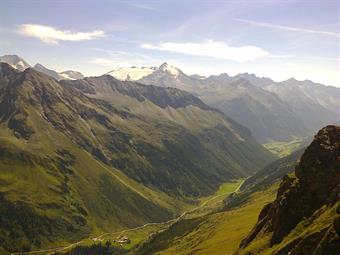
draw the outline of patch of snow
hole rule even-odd
[[[123,68],[119,68],[111,71],[107,73],[107,74],[112,76],[119,80],[128,80],[135,81],[140,79],[154,72],[154,71],[158,69],[155,67],[140,67],[132,66],[134,67]]]
[[[24,68],[25,68],[25,65],[21,59],[16,65],[19,69],[19,67]]]
[[[66,73],[59,73],[59,75],[68,80],[74,80],[76,79],[71,77]]]
[[[58,73],[60,76],[66,79],[73,80],[81,79],[85,77],[81,73],[77,71],[67,70],[68,71],[64,71],[60,73]]]
[[[107,74],[112,76],[119,80],[120,80],[127,81],[125,80],[135,81],[139,80],[155,72],[156,71],[161,72],[165,72],[173,76],[177,77],[180,73],[181,71],[177,68],[166,63],[164,63],[158,67],[139,67],[135,66],[127,67],[123,67],[115,69],[107,73]]]

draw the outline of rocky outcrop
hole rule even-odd
[[[259,216],[258,222],[250,233],[241,243],[238,254],[255,254],[260,250],[271,249],[270,254],[309,254],[325,254],[329,255],[334,254],[340,250],[340,242],[339,238],[340,226],[340,202],[340,126],[327,126],[319,131],[314,140],[304,153],[299,164],[295,170],[295,174],[286,176],[281,184],[274,202],[264,207]],[[258,245],[260,238],[269,237],[269,243]]]

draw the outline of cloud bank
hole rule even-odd
[[[164,43],[152,44],[144,43],[139,46],[145,49],[149,49],[165,51],[180,53],[198,56],[203,56],[229,60],[240,62],[245,62],[268,56],[269,54],[268,52],[258,47],[254,46],[247,46],[233,47],[223,42],[210,40],[202,43],[193,43],[189,42],[185,43],[165,42]]]
[[[59,41],[77,41],[92,40],[104,36],[104,31],[98,30],[87,32],[72,32],[68,30],[60,30],[54,27],[35,24],[21,24],[19,28],[20,33],[26,36],[35,37],[46,43],[53,44],[58,44]]]

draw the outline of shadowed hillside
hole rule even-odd
[[[0,220],[0,245],[11,252],[66,244],[93,234],[141,225],[147,222],[159,222],[172,218],[200,196],[213,193],[221,182],[249,175],[274,157],[253,140],[248,130],[232,121],[188,93],[179,90],[144,86],[134,83],[120,82],[108,76],[61,83],[31,68],[20,73],[6,64],[0,64],[0,173],[1,215],[7,215]]]

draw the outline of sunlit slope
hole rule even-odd
[[[0,228],[0,244],[7,250],[26,250],[63,244],[93,234],[151,222],[166,220],[181,212],[196,196],[212,194],[221,182],[243,176],[255,171],[273,157],[253,140],[247,130],[205,105],[195,97],[177,90],[158,89],[154,86],[152,92],[135,83],[121,83],[122,89],[128,89],[129,93],[117,91],[105,98],[96,93],[87,93],[74,83],[61,83],[32,69],[20,73],[6,64],[0,64],[0,170],[1,213]],[[116,81],[112,78],[109,83],[111,90]],[[106,77],[90,78],[95,82]]]
[[[107,105],[113,105],[115,111],[123,112],[124,117],[112,121],[117,131],[113,133],[103,132],[96,132],[96,139],[100,141],[102,151],[110,163],[123,171],[130,177],[150,187],[155,187],[167,193],[179,195],[205,195],[213,192],[219,184],[225,181],[246,176],[255,171],[273,158],[270,154],[254,141],[248,130],[206,105],[200,100],[189,93],[172,88],[164,88],[153,86],[147,86],[136,83],[119,81],[110,76],[104,76],[75,81],[65,81],[64,86],[73,87],[85,94],[93,100],[99,100]],[[107,143],[120,133],[122,133],[120,147]]]
[[[277,185],[273,185],[261,191],[253,193],[248,197],[248,201],[240,206],[227,211],[215,213],[205,216],[190,219],[186,219],[178,222],[165,231],[157,235],[144,245],[136,254],[154,254],[165,255],[176,254],[180,255],[193,254],[202,255],[209,254],[213,255],[224,254],[231,254],[236,251],[241,241],[247,234],[257,220],[259,212],[264,205],[274,200],[277,187]]]
[[[212,210],[206,216],[196,217],[179,221],[168,229],[152,238],[139,249],[140,254],[233,254],[237,250],[241,242],[246,236],[257,220],[261,210],[264,206],[275,199],[279,183],[284,176],[294,171],[295,167],[298,163],[303,151],[302,149],[286,157],[277,160],[269,164],[244,181],[237,191],[225,199],[223,208],[218,212]]]
[[[140,225],[146,222],[163,221],[170,218],[176,211],[176,207],[181,207],[181,202],[174,203],[168,196],[159,191],[155,192],[130,179],[114,168],[105,165],[74,145],[64,136],[52,129],[46,128],[39,136],[39,140],[33,144],[27,143],[8,134],[2,132],[0,149],[1,153],[0,173],[1,187],[1,216],[1,235],[2,245],[9,250],[30,247],[44,247],[59,243],[77,240],[95,232],[110,231],[132,226]]]

